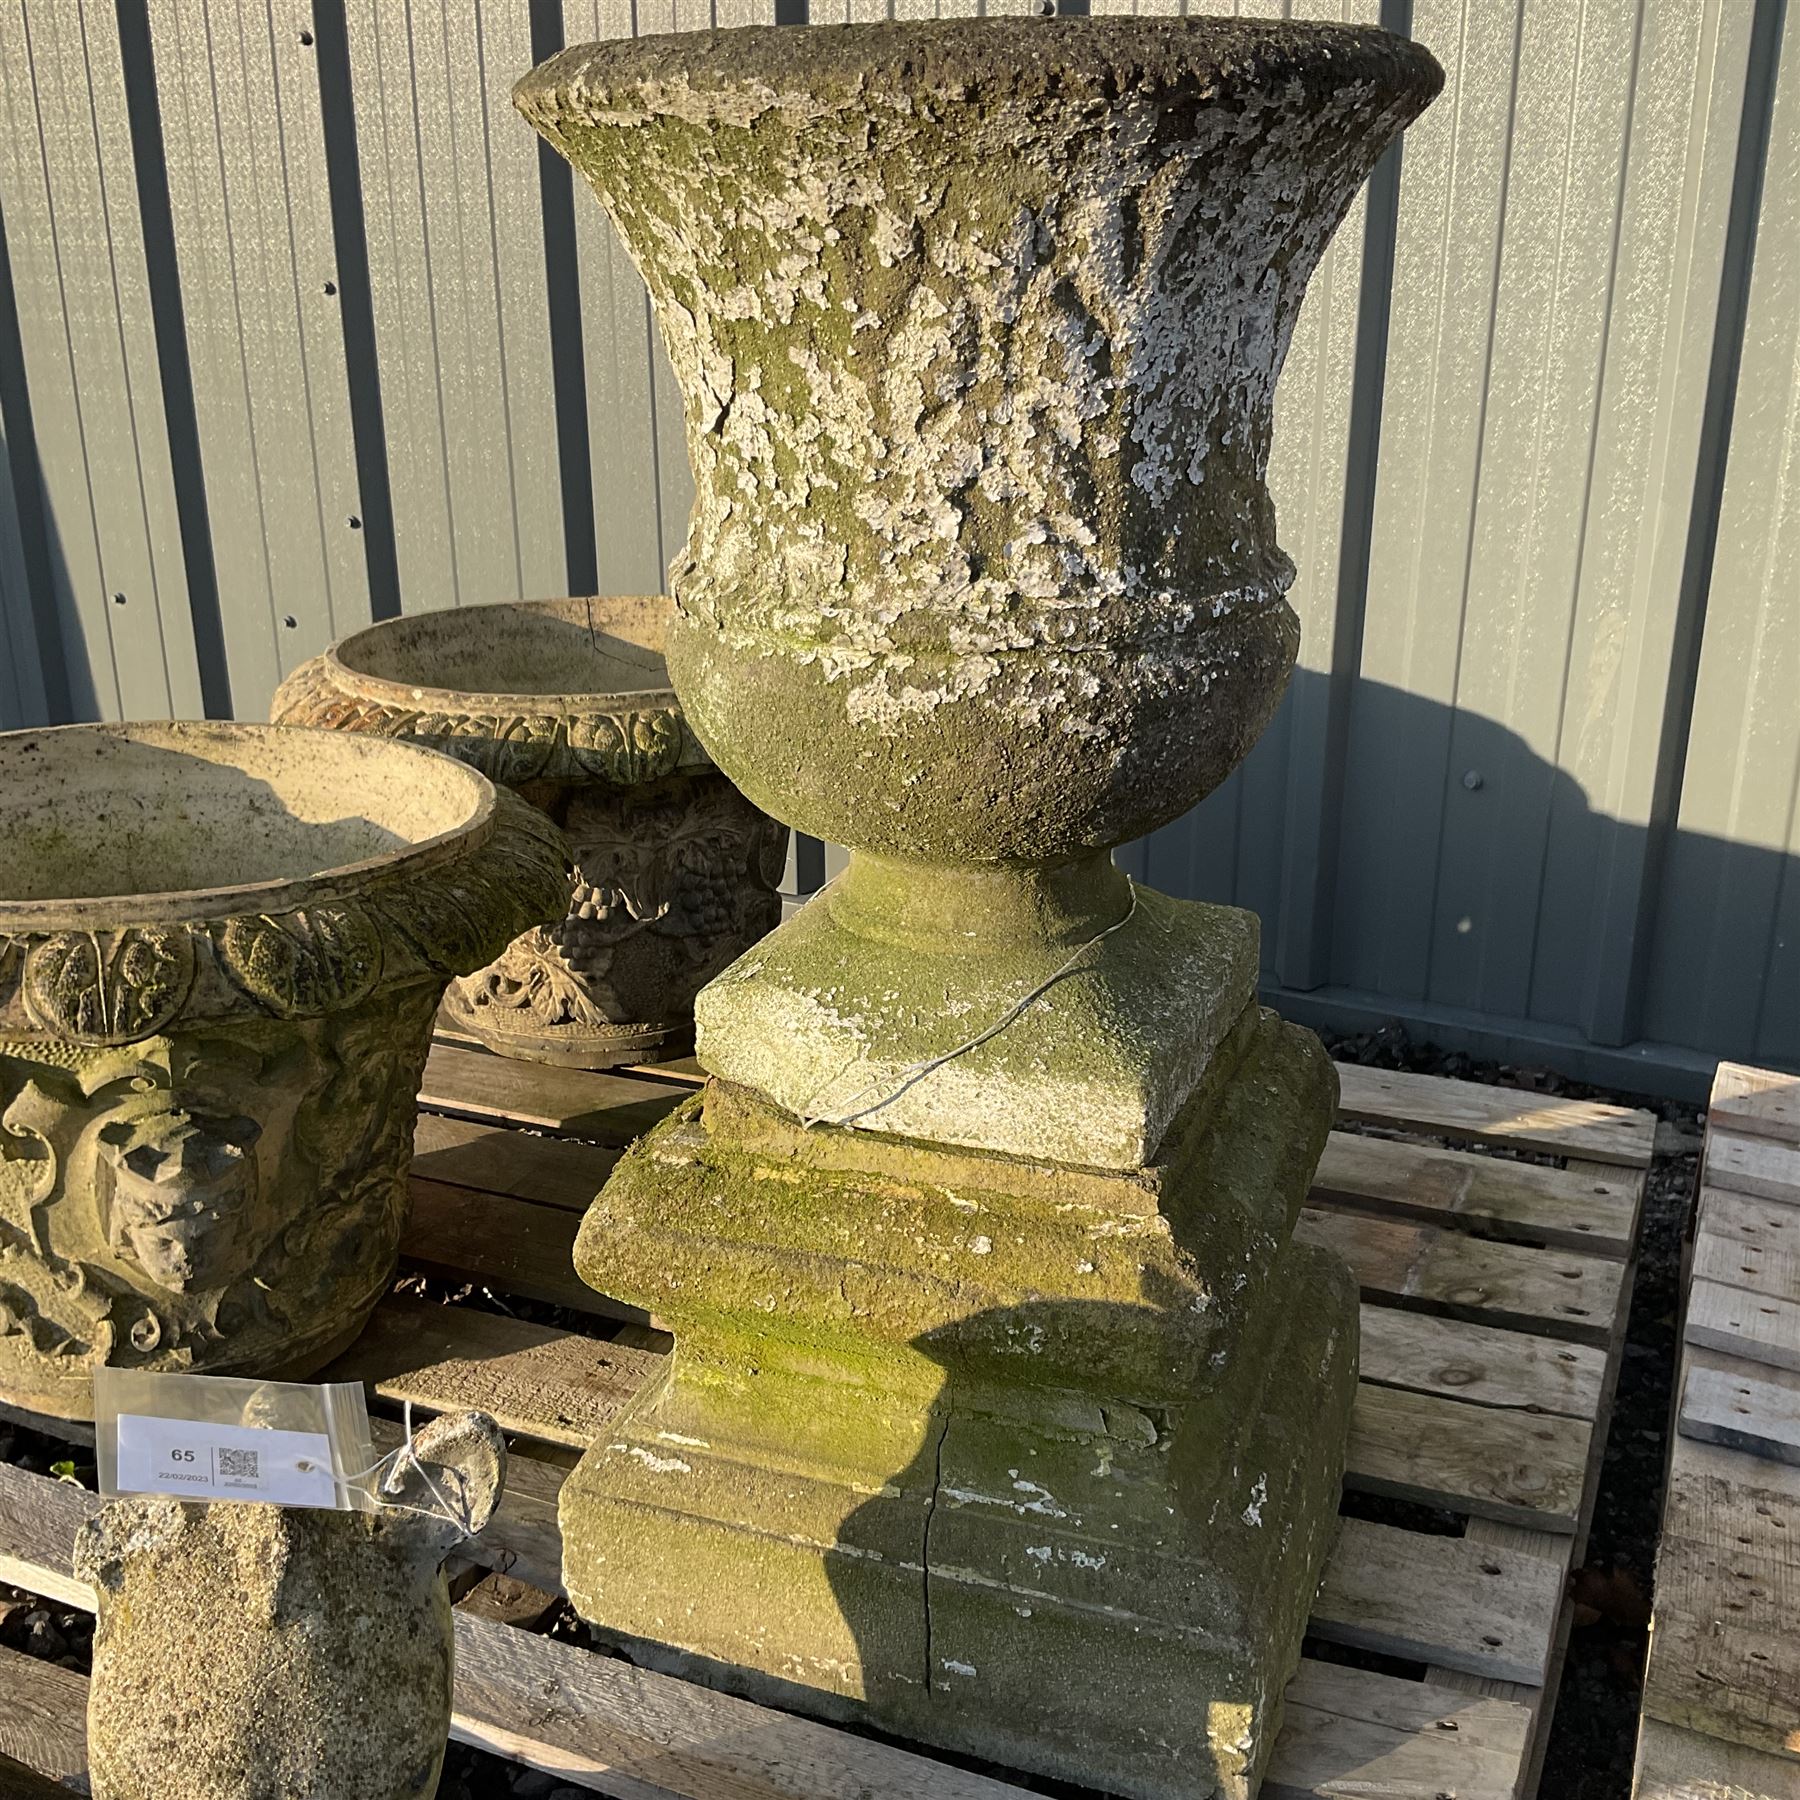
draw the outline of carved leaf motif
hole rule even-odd
[[[220,962],[236,984],[281,1017],[315,1015],[356,1003],[373,989],[381,971],[380,937],[373,923],[358,906],[339,905],[304,908],[278,915],[261,915],[231,919],[220,929]]]
[[[581,766],[590,774],[618,785],[631,785],[659,778],[676,768],[682,747],[682,727],[678,715],[670,709],[621,715],[595,715],[571,721],[568,741]]]
[[[35,1236],[29,1211],[55,1191],[59,1164],[50,1130],[68,1110],[34,1080],[26,1080],[0,1116],[0,1216],[30,1238]]]
[[[108,931],[59,933],[34,945],[26,956],[24,987],[27,1010],[41,1028],[90,1044],[119,1044],[150,1036],[174,1017],[188,994],[194,974],[194,949],[190,934],[182,927],[130,926]]]

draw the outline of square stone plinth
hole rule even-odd
[[[1150,1160],[1255,989],[1260,928],[1254,915],[1239,909],[1177,900],[1140,886],[1126,923],[1072,956],[1069,946],[1019,945],[999,954],[922,953],[916,945],[888,945],[840,926],[826,897],[809,904],[700,992],[696,1005],[698,1056],[711,1075],[762,1092],[795,1117],[1049,1161],[1130,1170]],[[922,1068],[1006,1020],[1004,1028],[923,1074]]]
[[[1356,1290],[1342,1262],[1290,1235],[1333,1113],[1336,1077],[1315,1039],[1251,1007],[1231,1026],[1153,1165],[1112,1173],[799,1124],[763,1099],[716,1083],[627,1154],[585,1220],[575,1256],[584,1280],[659,1315],[677,1334],[671,1379],[590,1450],[562,1489],[565,1582],[579,1611],[644,1660],[780,1705],[868,1721],[919,1740],[1130,1796],[1243,1799],[1255,1790],[1332,1536],[1356,1370]]]

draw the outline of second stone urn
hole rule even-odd
[[[89,725],[0,735],[0,1402],[66,1417],[91,1417],[95,1366],[302,1378],[350,1343],[391,1281],[405,1218],[415,1102],[437,1005],[449,979],[479,967],[530,922],[560,915],[567,901],[567,860],[549,821],[463,764],[409,745],[252,724]]]
[[[673,604],[665,597],[613,597],[509,603],[424,613],[383,622],[343,640],[293,674],[275,695],[275,720],[408,739],[454,754],[539,807],[564,830],[578,868],[567,917],[522,933],[490,965],[452,984],[444,1006],[448,1021],[504,1055],[596,1069],[684,1053],[692,1044],[694,997],[702,986],[778,922],[788,831],[750,803],[715,767],[686,724],[662,656]]]
[[[583,1278],[674,1330],[672,1377],[592,1446],[560,1492],[565,1584],[577,1607],[643,1659],[1118,1795],[1246,1800],[1266,1766],[1335,1522],[1357,1367],[1357,1291],[1344,1263],[1293,1234],[1335,1108],[1335,1075],[1317,1040],[1257,1007],[1257,920],[1133,887],[1107,853],[1199,802],[1241,759],[1279,702],[1299,636],[1265,482],[1275,385],[1308,277],[1359,184],[1442,81],[1428,51],[1375,29],[1193,18],[1105,17],[735,30],[571,48],[519,84],[522,112],[590,180],[647,280],[682,393],[698,499],[674,586],[669,665],[694,729],[723,769],[774,815],[853,850],[846,873],[702,992],[696,1010],[707,1089],[624,1156],[584,1221],[575,1256]]]

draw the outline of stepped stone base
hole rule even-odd
[[[677,1333],[670,1380],[588,1453],[562,1489],[565,1580],[580,1612],[648,1661],[774,1703],[865,1721],[925,1742],[1133,1796],[1250,1796],[1279,1727],[1281,1701],[1331,1541],[1356,1374],[1357,1292],[1341,1261],[1290,1236],[1335,1108],[1335,1076],[1315,1038],[1249,1005],[1236,1018],[1152,1165],[1126,1172],[1080,1168],[799,1123],[750,1091],[715,1082],[625,1156],[582,1226],[576,1267],[595,1288],[649,1309]]]

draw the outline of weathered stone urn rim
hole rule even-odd
[[[410,759],[413,778],[428,777],[468,793],[468,811],[458,824],[413,843],[369,857],[285,878],[190,889],[16,900],[0,896],[0,946],[6,936],[114,929],[124,926],[194,923],[282,913],[361,893],[396,876],[422,872],[481,848],[493,834],[499,793],[489,778],[459,760],[417,743],[391,738],[360,738],[302,727],[233,721],[156,721],[76,724],[0,734],[0,752],[25,749],[32,743],[78,744],[82,739],[127,741],[177,751],[189,743],[213,744],[301,737],[348,747],[349,756],[384,763],[404,773]]]
[[[337,689],[373,703],[408,710],[467,716],[496,715],[576,717],[655,709],[680,713],[680,700],[672,684],[593,691],[516,693],[499,690],[446,688],[375,675],[357,667],[351,660],[360,645],[390,633],[392,627],[402,623],[429,633],[432,621],[462,622],[474,617],[553,612],[557,608],[585,600],[597,605],[642,605],[663,607],[672,618],[676,602],[666,594],[580,596],[497,602],[379,621],[331,644],[319,658]]]
[[[700,123],[741,125],[799,91],[821,102],[865,106],[880,96],[903,106],[922,96],[988,110],[1007,99],[1104,100],[1184,92],[1213,103],[1252,98],[1278,99],[1297,80],[1317,94],[1361,81],[1377,81],[1397,95],[1414,89],[1425,103],[1442,87],[1442,70],[1427,47],[1377,27],[1329,21],[1254,20],[1214,17],[1067,17],[891,21],[807,27],[759,26],[658,35],[573,46],[538,66],[514,85],[514,104],[534,123],[553,124],[558,118],[679,114]]]

